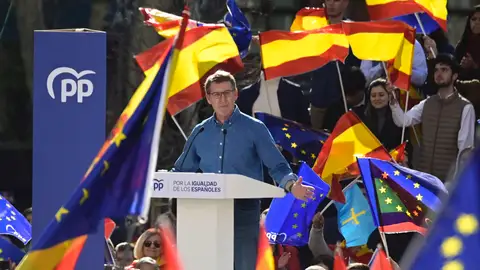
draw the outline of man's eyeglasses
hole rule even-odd
[[[151,247],[153,243],[153,246],[156,248],[160,248],[160,243],[159,243],[155,241],[153,242],[149,241],[145,241],[144,244],[144,246],[149,248],[150,247]]]
[[[212,92],[208,93],[210,96],[216,99],[220,99],[223,95],[226,99],[227,98],[231,97],[234,91],[235,90],[225,90],[227,91],[219,92]]]

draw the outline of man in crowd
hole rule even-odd
[[[447,175],[451,165],[455,163],[458,153],[474,145],[475,117],[474,109],[471,103],[459,94],[454,86],[455,81],[457,80],[460,67],[452,55],[446,54],[439,54],[435,60],[434,80],[438,87],[438,93],[427,98],[414,107],[405,114],[399,105],[395,95],[391,95],[390,105],[394,122],[398,126],[410,126],[422,123],[423,133],[420,156],[420,161],[417,170],[429,173],[436,176],[443,181],[447,181]]]
[[[223,71],[218,71],[206,79],[205,88],[207,101],[214,108],[214,115],[196,126],[186,143],[184,150],[176,162],[173,171],[188,172],[220,173],[233,174],[240,174],[263,182],[263,164],[267,167],[272,178],[283,188],[299,199],[305,200],[312,197],[314,188],[302,185],[302,178],[298,179],[283,156],[277,148],[273,139],[265,125],[260,121],[240,112],[235,102],[238,96],[238,92],[234,78],[230,73]],[[236,270],[248,270],[255,269],[259,229],[260,201],[251,199],[235,200],[234,235],[234,258]]]

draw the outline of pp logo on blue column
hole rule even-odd
[[[163,189],[164,185],[164,180],[162,179],[158,180],[160,179],[154,179],[153,182],[153,187],[154,191],[161,191]]]
[[[67,102],[67,98],[71,98],[76,96],[77,103],[83,103],[84,99],[92,95],[94,88],[92,81],[82,77],[89,75],[96,74],[93,70],[84,70],[78,73],[76,70],[69,67],[60,67],[55,69],[48,75],[46,84],[48,93],[52,99],[56,99],[55,92],[59,90],[54,88],[54,82],[57,77],[61,78],[60,85],[60,100],[63,104]]]

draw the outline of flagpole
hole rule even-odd
[[[419,25],[421,29],[423,35],[426,36],[427,36],[425,29],[421,20],[418,14],[419,13],[414,13],[414,14]],[[429,49],[432,54],[435,59],[436,57],[436,55],[432,47],[429,47]]]
[[[340,69],[339,63],[338,61],[334,61],[336,62],[336,66],[338,75],[341,88],[342,96],[343,96],[343,100],[344,104],[345,112],[348,112],[348,108],[346,98],[345,91],[343,83],[343,81]]]
[[[402,119],[404,119],[402,129],[401,141],[400,144],[404,143],[406,125],[405,121],[405,117]],[[382,65],[385,72],[386,76],[388,82],[391,83],[391,80],[385,62],[382,62]],[[407,91],[406,101],[405,103],[404,114],[408,113],[407,112],[408,105],[409,99],[410,91]],[[393,90],[392,93],[394,96],[395,98],[395,93]]]
[[[342,193],[344,191],[355,184],[361,181],[359,181],[360,176],[356,176],[358,177],[356,178],[350,183],[342,189]],[[330,200],[326,206],[322,209],[320,213],[323,215],[323,214],[329,206],[331,206],[334,202],[334,200]]]
[[[407,113],[408,109],[408,105],[409,101],[410,91],[407,91],[407,94],[405,104],[404,113],[403,122],[402,131],[401,142],[399,143],[403,143],[404,141],[406,126],[406,119],[405,114]]]
[[[174,116],[175,115],[171,115],[171,118],[177,127],[184,138],[186,142],[188,139],[188,138],[180,125]]]

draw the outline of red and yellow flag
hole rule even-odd
[[[306,7],[298,11],[294,20],[290,28],[290,32],[299,31],[305,31],[323,28],[328,25],[327,16],[326,18],[325,12],[323,8],[318,8]]]
[[[176,47],[174,53],[179,59],[174,71],[172,81],[169,90],[169,99],[167,107],[170,114],[174,115],[185,109],[203,98],[204,92],[202,89],[202,83],[206,77],[217,70],[222,69],[231,73],[235,73],[243,70],[243,65],[236,45],[227,28],[219,25],[208,25],[194,28],[186,32],[182,47]],[[150,69],[157,58],[173,41],[173,37],[158,44],[152,48],[136,56],[136,60],[144,72],[148,74]]]
[[[448,13],[447,8],[447,0],[366,0],[367,7],[371,20],[381,20],[404,15],[420,12],[426,12],[431,18],[435,20],[444,31],[447,31],[447,17]]]
[[[261,224],[259,233],[258,252],[257,259],[256,270],[275,270],[275,264],[273,254],[267,237],[265,228],[263,224]]]
[[[394,267],[393,267],[391,262],[387,257],[383,249],[384,248],[379,247],[373,260],[371,264],[370,269],[375,270],[394,270]]]
[[[346,35],[354,55],[358,58],[362,60],[381,61],[390,63],[389,67],[390,80],[392,84],[404,90],[409,89],[410,85],[410,80],[412,69],[415,40],[415,29],[400,21],[382,21],[378,22],[346,22],[342,23]]]
[[[402,144],[398,146],[394,149],[389,152],[390,156],[398,163],[402,163],[405,159],[405,151],[407,142],[403,142]]]
[[[259,34],[262,58],[262,63],[266,80],[284,76],[290,76],[304,73],[321,67],[331,61],[338,60],[344,62],[349,52],[349,46],[348,41],[343,32],[341,25],[331,25],[323,28],[304,32],[292,32],[273,30],[261,33]]]
[[[155,9],[149,8],[138,8],[144,17],[144,23],[150,26],[154,27],[158,34],[163,37],[168,38],[172,37],[178,34],[182,21],[182,17],[172,14]],[[201,25],[199,22],[189,19],[187,26],[187,30],[194,28]]]
[[[340,244],[337,244],[337,246],[334,251],[334,263],[333,270],[347,270],[346,264],[345,261]]]
[[[179,258],[174,235],[171,226],[162,225],[159,231],[162,240],[163,252],[163,256],[165,264],[162,269],[165,270],[182,270],[183,267]]]
[[[358,175],[359,172],[356,161],[357,157],[371,157],[386,160],[391,160],[389,153],[363,122],[358,117],[354,112],[350,111],[342,116],[338,121],[331,134],[326,141],[323,146],[312,169],[321,177],[321,179],[331,186],[331,189],[328,197],[333,200],[344,202],[345,198],[343,193],[339,185],[334,184],[334,175],[342,175],[349,173],[352,175]]]

